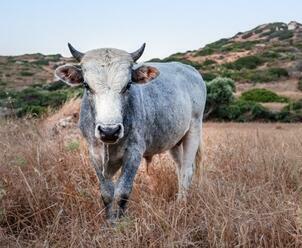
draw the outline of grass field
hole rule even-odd
[[[0,247],[167,247],[302,247],[302,124],[230,124],[206,123],[204,130],[204,146],[202,178],[199,182],[195,181],[186,203],[174,201],[177,185],[174,166],[168,156],[164,154],[156,157],[147,174],[143,163],[137,176],[126,217],[113,228],[105,222],[103,205],[99,200],[100,196],[97,179],[89,162],[85,143],[73,130],[73,136],[69,137],[62,133],[48,133],[40,127],[39,121],[18,120],[0,122],[0,202]]]

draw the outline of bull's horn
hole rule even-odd
[[[144,51],[146,44],[147,43],[143,43],[143,45],[136,51],[132,53],[130,53],[133,60],[135,62],[141,57]]]
[[[71,53],[74,58],[79,62],[80,62],[84,55],[84,54],[78,51],[69,43],[68,42],[68,46]]]

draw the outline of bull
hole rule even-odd
[[[74,65],[68,64],[57,67],[55,74],[58,78],[71,86],[81,85],[85,88],[81,104],[79,125],[81,132],[87,141],[91,162],[95,169],[99,182],[101,195],[106,211],[107,218],[113,222],[123,215],[132,189],[135,176],[143,158],[150,162],[153,155],[169,151],[177,166],[178,182],[178,199],[185,198],[195,170],[200,167],[201,160],[202,130],[202,122],[206,99],[206,87],[200,73],[191,66],[177,62],[161,63],[136,63],[143,53],[145,48],[145,43],[137,51],[130,53],[122,50],[110,48],[95,49],[84,53],[78,51],[68,43],[70,52],[80,64]],[[121,169],[120,177],[114,181],[113,176]]]

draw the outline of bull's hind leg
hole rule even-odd
[[[187,192],[191,184],[194,171],[196,166],[195,161],[196,155],[200,145],[200,136],[201,130],[200,123],[193,123],[183,139],[183,158],[179,173],[179,185],[178,200],[185,199],[186,197]]]
[[[182,165],[183,159],[183,144],[181,143],[179,143],[171,149],[170,150],[170,154],[177,166],[176,171],[177,171],[178,181],[178,187],[180,190],[181,184],[181,175],[180,173]]]

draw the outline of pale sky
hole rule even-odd
[[[231,37],[240,31],[246,31],[260,24],[271,22],[290,22],[292,19],[302,23],[302,0],[296,0],[216,0],[136,0],[53,0],[49,1],[35,0],[1,0],[0,5],[0,55],[14,55],[40,52],[46,54],[60,53],[65,56],[70,56],[67,47],[67,42],[71,42],[74,47],[83,52],[91,49],[105,47],[114,47],[131,52],[137,49],[144,42],[148,43],[142,60],[147,60],[156,57],[162,58],[174,53],[197,49],[208,43],[213,42],[221,38]]]

